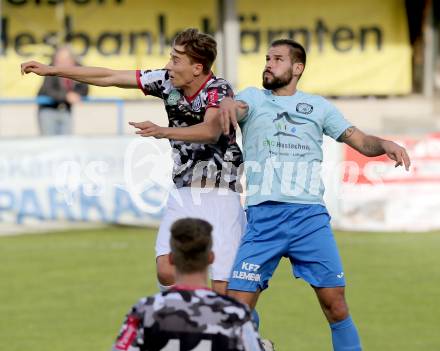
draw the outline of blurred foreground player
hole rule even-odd
[[[126,318],[119,335],[113,347],[113,351],[152,351],[165,350],[188,351],[192,350],[215,351],[230,351],[234,350],[259,351],[263,350],[254,325],[251,320],[250,310],[246,306],[227,296],[218,294],[207,287],[208,275],[208,265],[212,263],[215,258],[212,249],[212,226],[204,220],[191,218],[185,218],[177,221],[172,225],[170,242],[171,252],[168,257],[171,265],[175,266],[176,276],[176,284],[167,291],[142,299],[131,309]]]

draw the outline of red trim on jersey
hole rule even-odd
[[[205,286],[197,286],[181,284],[176,284],[171,287],[170,290],[181,290],[192,291],[201,289],[204,290],[212,291],[213,290]]]
[[[186,99],[190,104],[200,92],[206,85],[211,78],[212,78],[213,74],[212,72],[211,72],[207,79],[200,87],[197,91],[196,93],[189,97],[185,96]]]
[[[125,329],[118,339],[115,346],[116,349],[125,351],[129,349],[137,334],[137,329],[140,323],[139,319],[133,316],[128,316]]]
[[[142,85],[140,78],[140,70],[136,70],[136,77],[138,88],[145,94],[143,95],[148,95],[148,93],[144,88]]]

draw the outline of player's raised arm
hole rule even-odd
[[[235,100],[229,97],[225,97],[220,104],[220,114],[221,126],[224,134],[228,136],[230,130],[231,123],[236,130],[239,121],[244,118],[248,111],[248,105],[244,102]]]
[[[388,157],[396,162],[395,167],[404,165],[408,171],[411,163],[408,155],[406,149],[391,141],[382,139],[375,136],[365,134],[355,127],[348,127],[337,140],[345,143],[366,156],[372,157],[386,154]]]
[[[129,124],[137,128],[136,134],[145,137],[165,138],[170,139],[196,143],[211,144],[216,143],[220,137],[222,132],[219,115],[219,109],[215,108],[211,108],[206,111],[203,122],[189,127],[161,127],[149,121],[135,123],[137,122],[129,122]]]
[[[105,87],[114,86],[124,88],[138,88],[135,70],[115,70],[99,67],[93,67],[73,66],[69,67],[57,66],[49,66],[36,61],[29,61],[21,64],[21,73],[24,74],[34,73],[41,76],[57,76],[67,78],[88,84]]]

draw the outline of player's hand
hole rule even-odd
[[[43,76],[54,75],[53,66],[49,66],[36,61],[27,61],[29,62],[22,63],[21,66],[21,72],[23,76],[23,74],[34,73],[38,75]]]
[[[406,170],[408,171],[411,164],[411,162],[406,150],[406,149],[395,143],[391,141],[384,140],[382,144],[382,146],[387,156],[391,159],[395,161],[396,161],[395,166],[395,167],[402,166],[404,165]]]
[[[222,130],[225,135],[229,135],[230,130],[231,123],[234,129],[237,129],[238,125],[237,118],[237,109],[241,107],[242,108],[247,105],[240,101],[236,101],[229,97],[225,97],[221,102],[219,106],[220,110],[220,117]]]
[[[78,93],[71,91],[66,94],[66,101],[71,105],[79,102],[80,100],[81,102],[81,97]]]
[[[143,137],[154,137],[158,139],[166,137],[164,132],[165,128],[159,126],[149,121],[145,121],[143,122],[129,122],[130,125],[133,126],[138,129],[135,133]]]

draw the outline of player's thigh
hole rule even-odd
[[[164,255],[170,253],[170,229],[173,223],[178,219],[186,217],[200,218],[210,223],[213,227],[213,249],[215,256],[214,264],[210,267],[210,278],[214,280],[224,281],[228,281],[232,266],[246,223],[246,219],[245,214],[240,202],[239,194],[226,189],[206,189],[185,187],[178,189],[174,196],[171,194],[160,226],[156,242],[156,256]]]
[[[215,197],[205,204],[205,208],[203,212],[205,218],[213,227],[213,250],[215,258],[210,270],[211,275],[211,279],[218,281],[228,281],[230,276],[235,257],[244,231],[246,226],[246,218],[245,213],[241,205],[239,195],[231,192],[227,195]]]
[[[241,302],[249,306],[250,309],[255,309],[261,290],[258,289],[257,291],[253,292],[244,291],[232,290],[228,290],[228,295]]]
[[[294,229],[298,231],[297,236],[289,245],[289,257],[293,265],[293,272],[296,277],[303,279],[313,286],[318,287],[340,287],[345,286],[345,278],[342,263],[334,236],[330,226],[330,218],[325,207],[313,207],[305,216],[300,225]]]
[[[227,281],[215,280],[211,280],[211,286],[214,291],[220,294],[225,295],[227,292]]]
[[[163,216],[161,221],[156,239],[155,249],[156,253],[156,257],[169,254],[170,252],[170,235],[171,237],[170,229],[176,220],[188,217],[196,217],[194,208],[191,203],[191,198],[187,196],[188,192],[185,188],[180,188],[178,189],[174,189],[170,193]]]
[[[285,239],[279,236],[275,230],[262,233],[259,230],[259,226],[248,225],[238,250],[227,289],[232,290],[241,291],[254,293],[267,288],[269,281],[273,274],[281,258],[285,253]]]
[[[218,281],[228,281],[237,250],[246,224],[246,217],[240,202],[240,198],[239,194],[228,189],[210,188],[185,188],[181,190],[182,197],[185,201],[185,213],[191,213],[191,217],[196,217],[204,220],[208,222],[212,225],[213,251],[215,255],[214,261],[210,268],[210,279]]]

